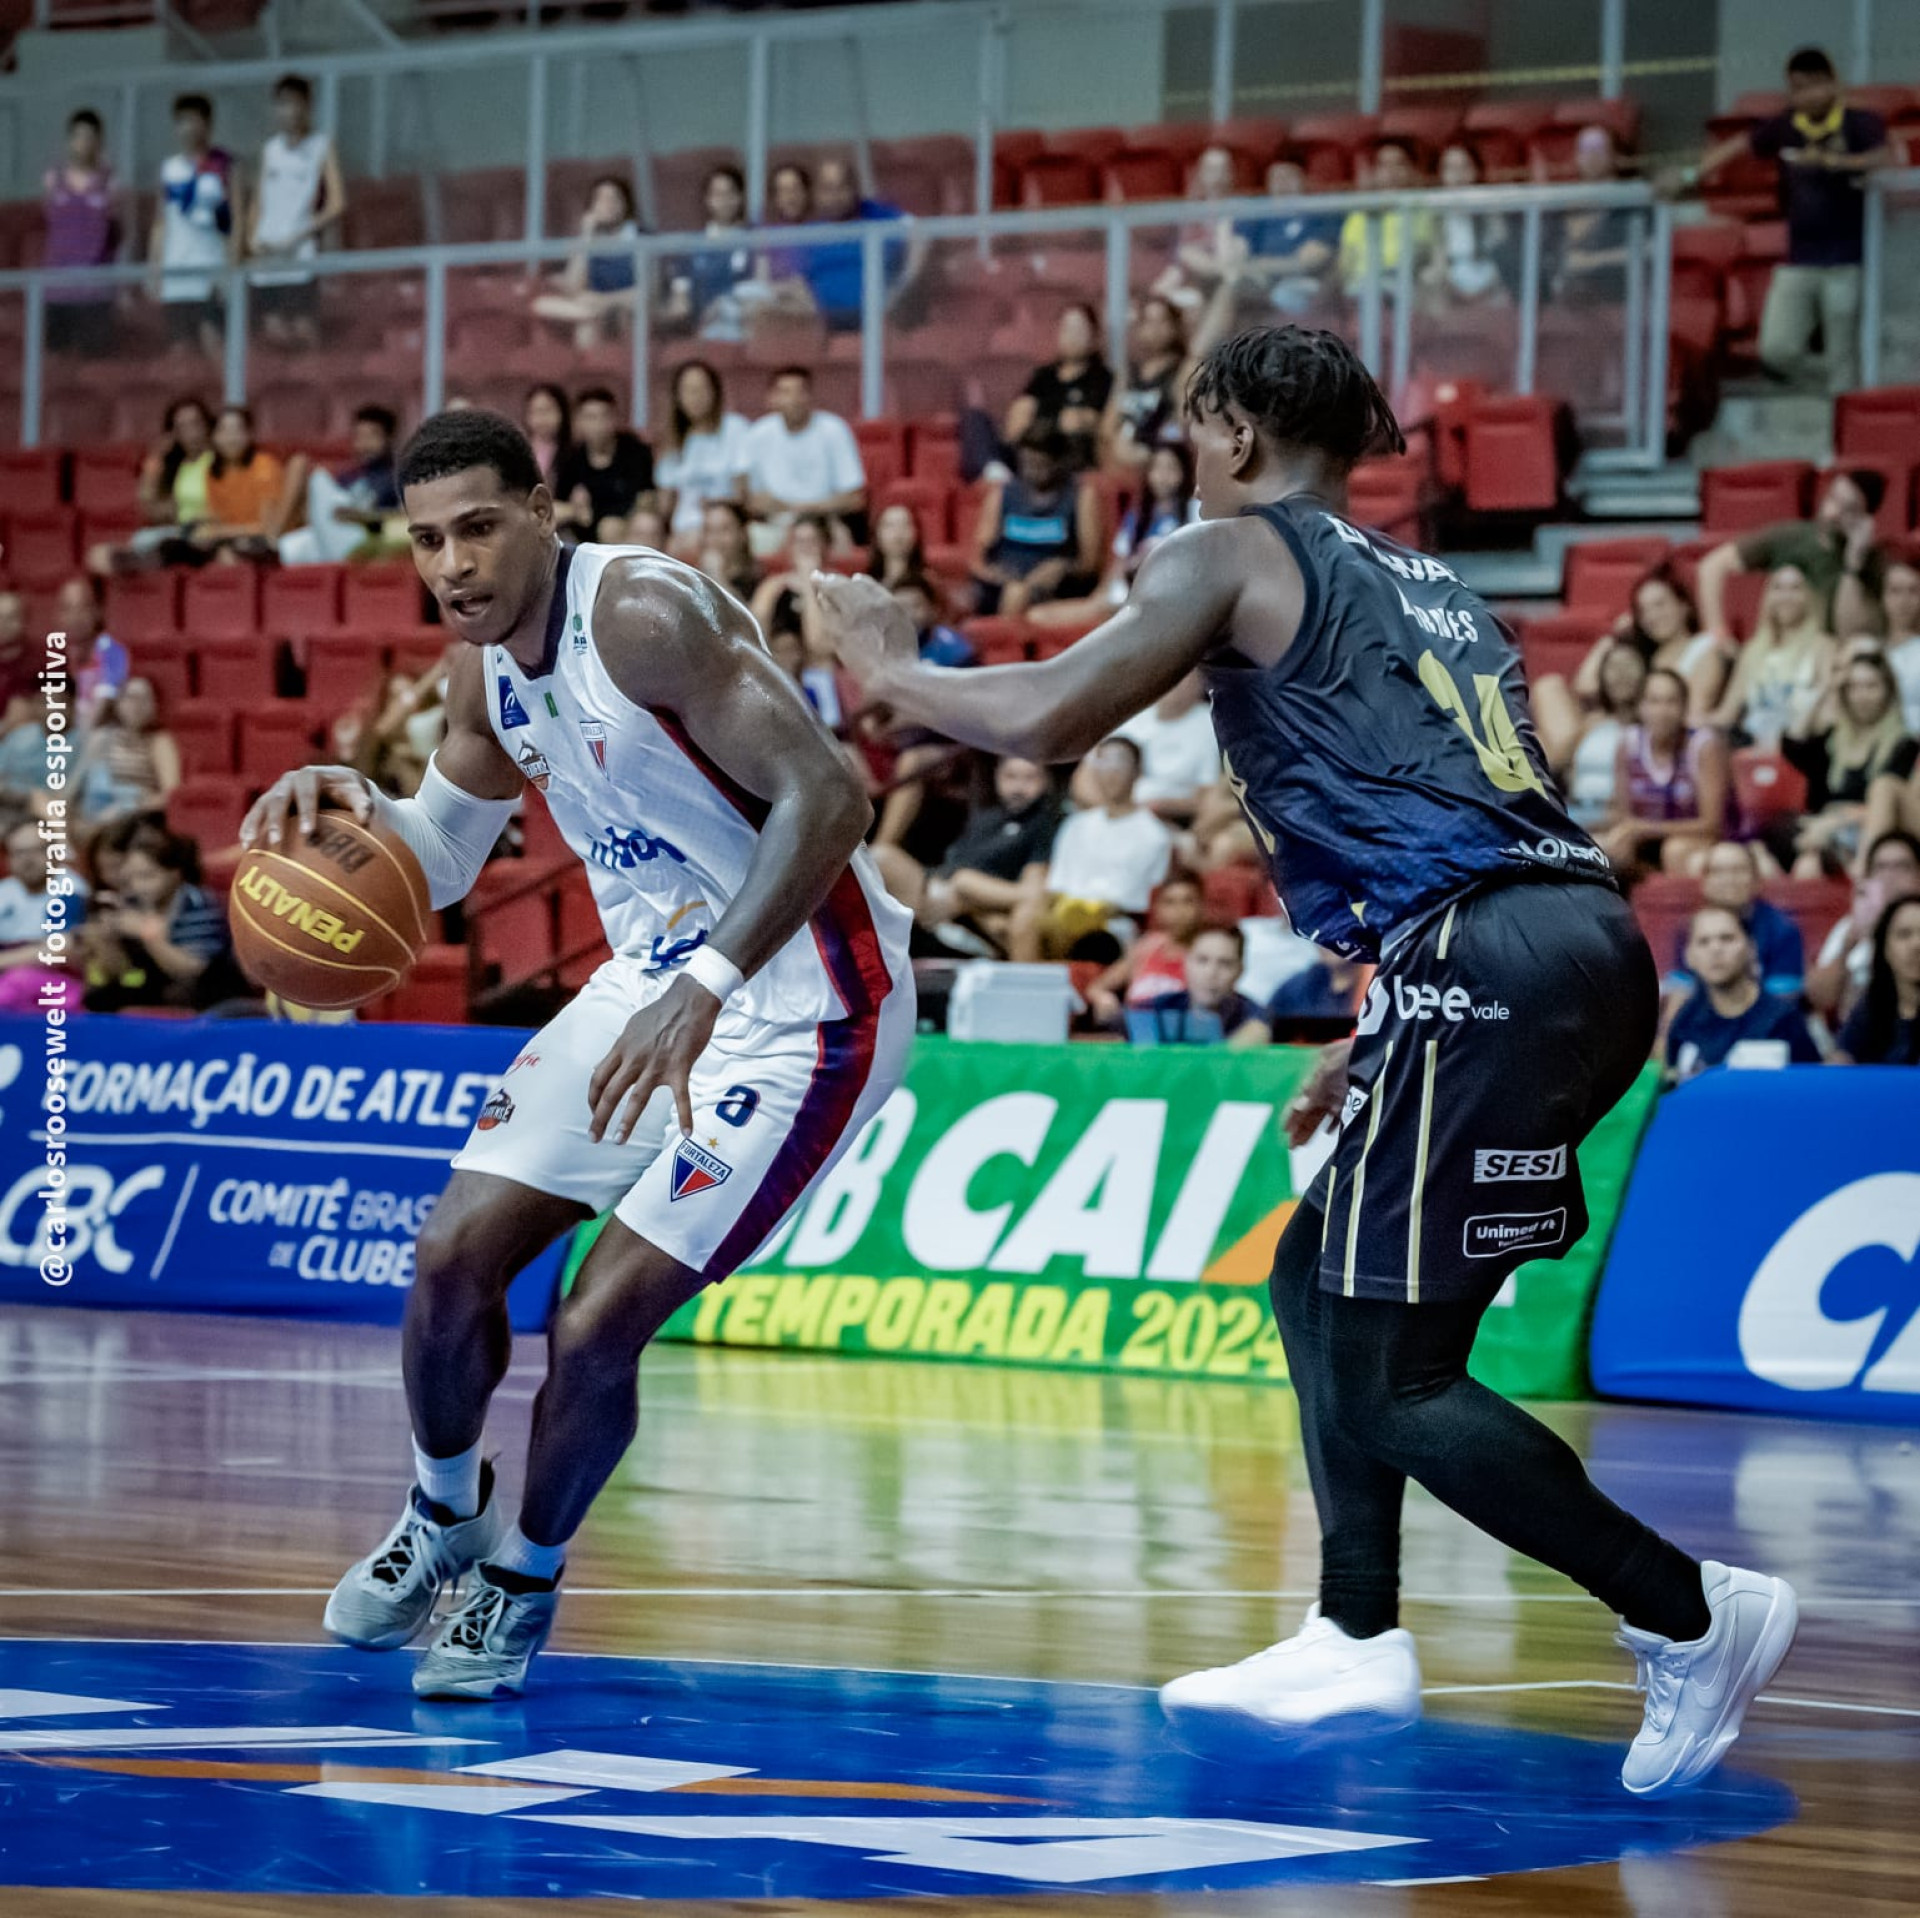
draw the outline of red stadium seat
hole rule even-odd
[[[361,1019],[373,1023],[464,1024],[468,1016],[469,951],[465,945],[428,944],[395,990],[361,1009]]]
[[[1910,445],[1907,456],[1851,457],[1839,462],[1815,482],[1816,499],[1833,471],[1848,471],[1875,475],[1881,480],[1882,498],[1875,515],[1876,530],[1883,541],[1901,541],[1913,526],[1914,458],[1920,451],[1920,444]]]
[[[1567,611],[1592,615],[1609,621],[1628,609],[1636,582],[1666,559],[1670,544],[1662,537],[1582,541],[1568,548],[1563,596]]]
[[[236,840],[249,799],[243,784],[229,775],[195,778],[184,778],[167,800],[165,809],[169,826],[175,832],[192,839],[204,850],[226,847]]]
[[[1860,390],[1839,395],[1835,403],[1835,452],[1837,461],[1884,457],[1911,461],[1920,455],[1920,386],[1895,386]]]
[[[104,615],[107,630],[124,643],[136,648],[150,641],[172,637],[178,631],[181,575],[173,571],[157,571],[112,577],[106,584]]]
[[[317,565],[280,568],[266,575],[262,585],[261,628],[271,637],[300,637],[337,630],[342,622],[343,566]]]
[[[1463,128],[1463,115],[1457,107],[1445,105],[1393,106],[1380,117],[1379,137],[1411,142],[1429,161],[1435,160],[1441,151]]]
[[[1020,171],[1020,201],[1024,206],[1037,207],[1086,204],[1100,198],[1098,177],[1092,164],[1078,156],[1044,153],[1028,161]]]
[[[226,777],[234,771],[234,712],[229,706],[209,701],[187,701],[175,704],[162,704],[167,728],[179,745],[184,775],[190,779],[198,777]],[[148,672],[148,662],[142,659],[140,672]]]
[[[354,631],[313,634],[297,652],[305,671],[308,699],[341,713],[372,687],[377,677],[383,679],[386,669],[386,648],[381,634]]]
[[[1080,158],[1096,169],[1104,165],[1130,144],[1128,133],[1118,127],[1106,126],[1049,131],[1045,136],[1047,152]]]
[[[1232,925],[1245,918],[1275,916],[1277,904],[1271,883],[1266,874],[1254,866],[1234,863],[1208,871],[1202,877],[1203,898],[1208,918]]]
[[[1474,511],[1550,513],[1560,500],[1562,402],[1536,395],[1479,400],[1466,420],[1466,504]]]
[[[497,969],[499,985],[515,984],[533,978],[558,955],[555,889],[552,883],[533,885],[534,871],[524,873],[508,898],[486,903],[468,900],[468,936],[484,967]],[[499,861],[488,871],[531,868],[531,860]]]
[[[953,417],[916,419],[908,428],[909,462],[907,472],[915,479],[933,478],[953,481],[958,479],[960,456],[958,422]]]
[[[1632,907],[1659,969],[1664,973],[1673,963],[1685,941],[1688,924],[1701,903],[1701,885],[1696,877],[1655,872],[1644,879],[1630,894]]]
[[[943,479],[894,479],[877,489],[874,497],[876,514],[895,504],[906,505],[914,511],[924,543],[930,547],[947,543],[950,529],[950,484]]]
[[[234,712],[259,707],[274,697],[274,663],[272,647],[257,637],[202,640],[195,634],[191,640],[196,663],[199,698],[217,703]]]
[[[1413,459],[1395,458],[1364,461],[1350,475],[1348,516],[1354,524],[1382,532],[1391,538],[1408,543],[1418,543],[1423,509],[1424,481],[1421,464]]]
[[[1798,460],[1756,462],[1705,470],[1701,477],[1702,532],[1733,534],[1783,520],[1804,519],[1810,510],[1814,473],[1812,462]]]
[[[1167,148],[1127,148],[1111,156],[1104,165],[1104,196],[1113,201],[1150,201],[1175,199],[1181,194],[1185,170],[1179,157]]]
[[[1747,747],[1734,751],[1730,764],[1735,797],[1743,827],[1753,833],[1777,820],[1797,817],[1806,810],[1808,795],[1807,779],[1775,748]]]
[[[47,447],[36,449],[8,448],[0,451],[0,517],[23,512],[42,513],[58,511],[63,504],[65,453],[59,448]]]
[[[424,597],[419,578],[411,564],[348,567],[342,593],[344,624],[356,630],[391,632],[419,627],[423,623]]]
[[[146,679],[153,687],[162,715],[170,714],[192,699],[192,677],[190,663],[183,654],[162,653],[146,650],[141,653],[133,676]]]
[[[1525,674],[1531,684],[1550,674],[1571,680],[1602,630],[1602,621],[1570,613],[1529,617],[1515,622]]]
[[[196,641],[252,639],[259,633],[260,576],[251,565],[227,565],[213,564],[187,576],[182,594],[181,631]]]
[[[313,761],[319,718],[315,707],[304,701],[266,701],[255,709],[241,712],[238,719],[237,769],[243,780],[250,785],[263,788],[287,770]]]
[[[30,593],[53,591],[75,573],[77,562],[77,517],[70,508],[56,507],[9,513],[5,553],[5,566],[16,586]]]
[[[1846,877],[1832,876],[1804,879],[1785,876],[1766,882],[1762,889],[1765,898],[1796,921],[1808,955],[1816,953],[1834,925],[1847,914],[1852,904],[1852,884]]]

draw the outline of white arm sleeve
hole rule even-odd
[[[466,896],[520,801],[484,799],[464,791],[439,773],[436,756],[428,764],[417,796],[398,801],[376,788],[371,791],[375,818],[402,839],[418,858],[429,885],[431,905],[437,910]]]

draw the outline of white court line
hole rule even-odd
[[[774,1587],[668,1585],[565,1588],[570,1598],[814,1600],[861,1599],[1014,1602],[1193,1602],[1259,1600],[1294,1601],[1316,1599],[1318,1589],[1104,1588],[915,1588],[790,1584]],[[335,1588],[327,1587],[218,1587],[66,1588],[0,1587],[0,1599],[43,1599],[217,1597],[325,1597]],[[1407,1605],[1591,1604],[1587,1593],[1503,1593],[1403,1593]],[[1920,1607],[1920,1598],[1859,1598],[1803,1599],[1801,1610],[1817,1612],[1864,1609]],[[1573,1684],[1587,1681],[1541,1681],[1547,1685]]]
[[[1156,1688],[1115,1680],[1069,1679],[1030,1681],[1020,1677],[943,1669],[822,1665],[806,1661],[661,1657],[637,1661],[696,1667],[855,1672],[873,1675],[945,1678],[1000,1683],[1041,1682],[1063,1689],[1142,1692]],[[322,1642],[305,1640],[155,1639],[93,1634],[69,1636],[57,1642],[151,1647],[164,1645],[309,1651],[331,1649]],[[1632,1692],[1638,1688],[1626,1681],[1589,1679],[1585,1680],[1520,1681],[1467,1685],[1422,1687],[1424,1696],[1481,1695],[1548,1690],[1595,1689]],[[1878,1705],[1791,1695],[1759,1694],[1758,1702],[1799,1709],[1920,1719],[1920,1708]],[[621,1654],[585,1653],[549,1649],[543,1655],[549,1659],[602,1658]],[[49,1642],[37,1636],[0,1633],[0,1644],[35,1645]]]

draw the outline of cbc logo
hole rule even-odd
[[[73,1266],[89,1255],[106,1271],[122,1276],[134,1267],[135,1255],[116,1237],[116,1223],[141,1197],[165,1187],[166,1167],[151,1164],[118,1181],[108,1169],[96,1165],[72,1163],[67,1168],[67,1234],[63,1254]],[[35,1265],[47,1256],[49,1209],[44,1195],[48,1173],[42,1168],[22,1174],[0,1200],[0,1267]]]
[[[1885,1248],[1910,1265],[1920,1247],[1920,1173],[1894,1172],[1874,1175],[1843,1187],[1811,1207],[1774,1244],[1749,1282],[1738,1320],[1738,1340],[1743,1361],[1753,1376],[1794,1391],[1830,1391],[1856,1384],[1861,1391],[1920,1394],[1920,1272],[1910,1273],[1915,1309],[1886,1351],[1869,1367],[1867,1361],[1890,1313],[1884,1306],[1852,1319],[1832,1319],[1821,1306],[1827,1279],[1854,1253]]]

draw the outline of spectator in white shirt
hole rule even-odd
[[[697,542],[702,532],[705,506],[712,500],[742,501],[746,492],[751,428],[742,414],[726,411],[721,376],[707,361],[695,359],[680,363],[673,376],[669,423],[655,456],[655,482],[675,541]]]
[[[1135,798],[1166,822],[1179,827],[1191,823],[1203,797],[1221,775],[1221,758],[1201,675],[1196,671],[1177,683],[1155,705],[1124,723],[1117,732],[1140,748],[1142,768],[1135,790]]]
[[[1889,563],[1883,579],[1881,600],[1885,623],[1886,655],[1899,686],[1905,726],[1908,734],[1920,739],[1920,567],[1904,561]]]
[[[1883,910],[1895,899],[1920,896],[1920,839],[1896,829],[1869,839],[1864,872],[1856,882],[1854,904],[1848,915],[1836,923],[1822,944],[1805,980],[1805,997],[1809,1004],[1837,1028],[1866,986],[1871,967],[1873,931]]]
[[[811,373],[805,368],[791,365],[774,373],[769,390],[769,412],[749,427],[745,440],[749,508],[762,524],[756,529],[756,548],[763,557],[782,548],[796,516],[809,512],[844,525],[850,520],[864,520],[867,501],[866,478],[856,439],[845,419],[815,407]]]
[[[1030,897],[1013,913],[1008,930],[1009,957],[1025,961],[1082,956],[1110,962],[1120,952],[1112,922],[1142,915],[1169,866],[1174,835],[1133,793],[1141,768],[1141,750],[1131,739],[1114,734],[1088,755],[1085,787],[1092,801],[1067,817],[1054,841],[1043,898]]]
[[[348,206],[342,173],[331,138],[312,126],[311,86],[301,75],[289,74],[276,83],[272,99],[276,128],[263,147],[257,191],[253,194],[249,253],[255,260],[307,262],[315,257],[320,236],[343,219]],[[318,343],[319,290],[311,269],[291,265],[280,271],[254,274],[252,297],[266,338],[275,345],[314,348]]]

